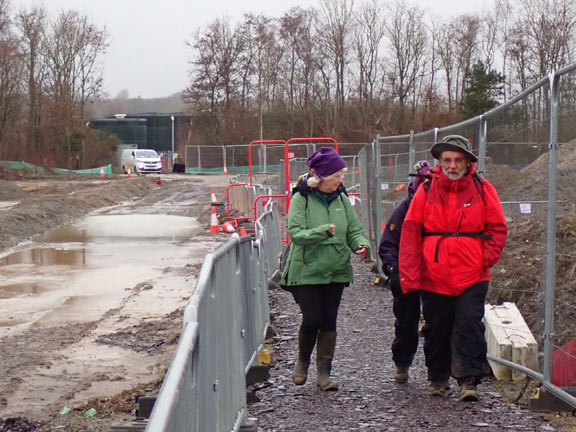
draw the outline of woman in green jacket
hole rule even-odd
[[[369,243],[364,234],[362,226],[352,207],[342,182],[346,164],[333,148],[324,147],[312,154],[306,162],[310,169],[309,174],[294,187],[287,219],[287,228],[291,244],[286,264],[282,275],[281,286],[291,292],[302,313],[302,321],[299,332],[298,344],[299,352],[293,375],[293,384],[302,385],[306,382],[311,354],[315,345],[317,349],[317,387],[322,391],[338,389],[338,383],[330,379],[331,366],[335,349],[337,316],[343,290],[353,281],[353,271],[350,261],[350,249],[363,259],[369,255]]]

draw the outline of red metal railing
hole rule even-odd
[[[255,140],[257,141],[252,141],[249,145],[249,157],[248,155],[249,161],[249,185],[251,186],[253,185],[252,178],[252,144],[286,144],[286,141],[282,140]]]

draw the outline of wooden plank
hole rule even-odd
[[[506,302],[501,305],[485,305],[485,312],[484,321],[486,328],[485,334],[488,347],[488,351],[491,355],[505,359],[537,371],[538,367],[538,348],[537,343],[520,312],[514,303]],[[493,362],[489,362],[495,377],[500,380],[523,380],[526,375]]]

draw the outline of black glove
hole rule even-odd
[[[397,266],[389,265],[385,265],[383,268],[384,274],[389,277],[394,273],[396,272],[397,273],[398,271]]]
[[[388,281],[390,288],[392,292],[400,293],[401,295],[401,289],[400,278],[398,270],[396,269],[389,277]]]

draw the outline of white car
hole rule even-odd
[[[121,155],[120,166],[121,170],[126,174],[129,168],[132,173],[160,173],[162,170],[162,162],[160,157],[155,150],[149,149],[128,149],[123,151]]]

